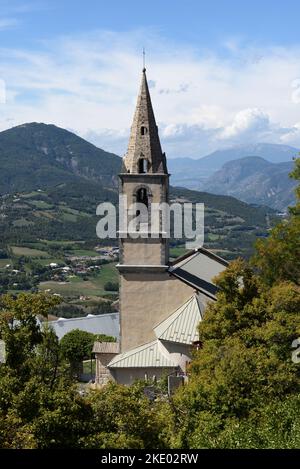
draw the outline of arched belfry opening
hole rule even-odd
[[[137,208],[135,216],[139,216],[139,224],[137,227],[138,231],[141,227],[141,224],[146,225],[144,224],[148,225],[150,218],[151,205],[151,201],[152,195],[150,190],[146,187],[143,186],[138,188],[137,189],[134,195],[134,201],[139,204],[143,204],[144,208],[138,207]]]
[[[144,204],[148,209],[149,205],[149,196],[146,188],[139,188],[136,194],[136,202]]]
[[[141,157],[138,162],[138,173],[140,174],[144,174],[148,172],[148,160],[145,158]]]

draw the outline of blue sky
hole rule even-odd
[[[125,152],[140,76],[142,46],[146,47],[147,72],[163,145],[169,157],[185,156],[200,157],[213,150],[233,145],[263,141],[300,146],[300,48],[299,29],[300,3],[296,1],[251,1],[217,0],[213,1],[191,0],[154,0],[150,1],[122,0],[47,0],[0,0],[0,130],[26,122],[35,121],[51,123],[70,129],[100,146],[120,154]]]
[[[189,42],[196,41],[206,47],[218,47],[223,42],[224,38],[233,36],[242,37],[246,41],[253,41],[263,43],[284,45],[293,44],[299,40],[299,21],[300,5],[297,0],[280,1],[262,0],[241,1],[237,0],[216,0],[212,1],[192,0],[153,0],[149,1],[127,0],[51,0],[47,1],[43,0],[0,0],[2,16],[14,19],[19,23],[17,28],[8,29],[2,39],[2,44],[9,46],[21,45],[36,46],[36,41],[52,38],[58,35],[71,35],[97,29],[104,29],[116,31],[125,31],[141,28],[153,28],[171,39]]]

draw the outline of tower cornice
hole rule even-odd
[[[134,180],[138,181],[142,180],[144,181],[149,180],[147,181],[162,179],[167,179],[171,176],[170,175],[169,173],[149,173],[145,174],[133,173],[119,173],[118,177],[124,180]]]

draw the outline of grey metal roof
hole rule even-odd
[[[119,329],[119,313],[108,313],[110,314],[90,315],[85,317],[65,319],[66,318],[60,318],[56,321],[47,322],[54,330],[59,339],[60,339],[67,333],[75,329],[77,329],[89,332],[96,334],[103,334],[115,337],[118,341],[120,332]]]
[[[121,354],[117,356],[111,360],[108,366],[110,368],[145,368],[149,367],[153,368],[157,367],[170,368],[175,368],[176,366],[167,355],[163,351],[164,349],[161,343],[157,340],[143,345]]]
[[[118,354],[119,352],[119,343],[115,342],[95,342],[93,348],[93,353],[115,354]]]
[[[186,283],[190,285],[207,296],[214,299],[218,290],[213,282],[213,278],[223,271],[224,271],[228,264],[226,261],[203,248],[199,248],[174,261],[169,268],[170,273]]]
[[[202,312],[196,295],[194,295],[165,320],[163,321],[154,328],[154,332],[159,339],[174,342],[189,344],[199,339],[197,327],[202,318]]]

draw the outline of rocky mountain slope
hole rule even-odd
[[[284,145],[263,143],[259,144],[240,145],[232,148],[216,151],[202,158],[198,159],[185,158],[169,159],[168,165],[169,170],[172,175],[171,181],[173,185],[185,187],[198,190],[205,190],[205,185],[208,178],[213,175],[216,171],[220,170],[225,163],[235,160],[251,156],[255,156],[263,158],[271,163],[287,162],[291,162],[294,156],[298,154],[299,150],[290,146]]]
[[[293,179],[289,178],[289,174],[292,170],[293,166],[293,162],[271,163],[260,157],[247,157],[225,163],[223,167],[212,175],[203,186],[203,189],[210,193],[229,195],[249,203],[254,203],[262,205],[267,205],[277,210],[285,210],[289,205],[293,204],[295,199],[294,190],[296,183]]]
[[[52,187],[58,184],[86,180],[91,180],[107,187],[117,187],[117,175],[121,166],[121,158],[98,148],[71,132],[55,126],[37,123],[29,123],[4,131],[0,133],[0,194],[13,193],[19,191],[33,190],[46,187]]]
[[[96,208],[99,203],[106,201],[118,204],[117,176],[121,166],[121,158],[98,148],[68,131],[51,125],[39,124],[26,124],[0,133],[0,247],[13,246],[31,247],[45,240],[50,242],[83,241],[89,245],[94,246],[102,242],[96,237],[96,226],[99,219],[96,215]],[[229,196],[217,195],[180,188],[170,187],[170,200],[180,201],[200,202],[205,204],[205,246],[218,252],[225,257],[232,258],[238,255],[248,256],[251,252],[253,243],[257,237],[266,236],[276,213],[266,207],[254,207]],[[185,241],[181,239],[171,241],[176,245]]]

